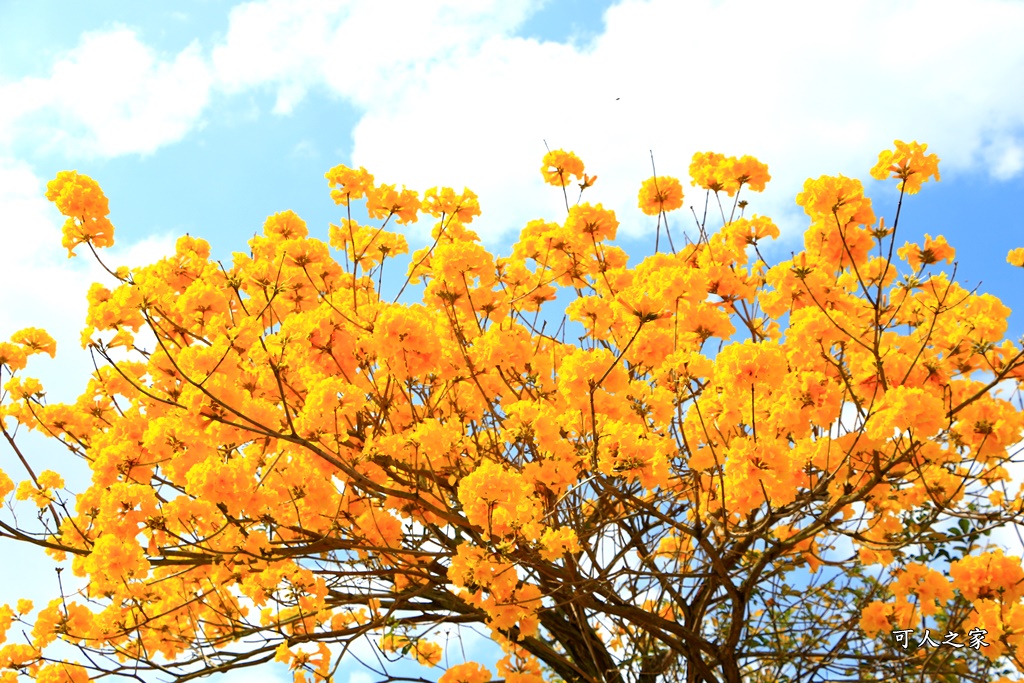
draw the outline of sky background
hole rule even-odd
[[[520,228],[533,218],[564,219],[562,192],[543,183],[538,169],[547,146],[575,151],[599,181],[586,194],[618,213],[621,244],[636,263],[653,249],[655,221],[636,209],[637,190],[652,170],[684,180],[694,151],[753,155],[768,164],[773,180],[746,211],[773,216],[784,234],[765,254],[779,261],[798,249],[806,219],[793,201],[806,178],[839,173],[863,179],[879,215],[893,216],[896,184],[872,181],[867,172],[894,139],[919,140],[940,157],[942,180],[905,201],[897,245],[942,233],[957,250],[959,281],[997,295],[1013,310],[1009,335],[1018,340],[1024,332],[1024,273],[1006,263],[1006,251],[1024,245],[1024,41],[1024,1],[827,3],[818,2],[535,0],[286,1],[141,3],[0,1],[0,340],[25,326],[44,326],[58,341],[58,359],[34,359],[27,374],[42,378],[51,401],[72,401],[84,387],[91,365],[78,343],[89,282],[108,280],[86,256],[69,260],[60,245],[61,216],[44,198],[45,184],[61,170],[73,168],[98,180],[109,198],[117,245],[103,256],[111,266],[146,264],[172,251],[175,238],[187,232],[210,241],[214,257],[229,261],[274,212],[292,209],[307,221],[312,235],[326,240],[328,223],[341,219],[323,176],[335,164],[366,167],[378,181],[423,190],[437,185],[477,192],[483,212],[472,224],[491,250],[506,256]],[[57,593],[52,566],[38,554],[0,544],[0,604],[30,594],[40,605]],[[27,438],[35,463],[67,472],[79,466],[48,442]],[[412,250],[425,245],[430,216],[406,229]],[[669,219],[676,240],[693,222],[687,208]],[[3,445],[0,467],[18,478],[13,453]],[[702,208],[703,196],[689,188],[685,202]],[[267,669],[266,680],[285,680],[282,670]]]

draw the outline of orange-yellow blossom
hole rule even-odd
[[[62,245],[67,248],[69,258],[75,255],[74,250],[79,244],[88,243],[98,247],[110,247],[113,243],[114,228],[107,217],[109,213],[108,201],[97,182],[88,176],[79,174],[75,171],[61,171],[47,186],[46,197],[55,204],[61,214],[67,217],[62,230],[63,234]]]
[[[727,157],[722,154],[711,152],[694,154],[689,169],[692,181],[695,186],[715,192],[724,191],[731,197],[745,185],[754,191],[762,191],[771,177],[768,173],[767,166],[751,156],[735,157]]]
[[[558,149],[547,153],[544,157],[541,169],[542,175],[548,184],[565,187],[568,183],[570,175],[581,179],[584,175],[584,163],[573,153]]]
[[[917,271],[923,266],[933,264],[943,260],[951,264],[955,256],[955,249],[948,244],[944,236],[940,235],[934,239],[926,233],[924,247],[908,242],[904,246],[897,250],[899,257],[907,261],[913,270]]]
[[[28,352],[20,345],[8,342],[0,342],[0,366],[5,366],[11,371],[21,370],[25,368],[27,363]]]
[[[898,140],[894,140],[895,150],[887,150],[880,152],[877,164],[870,171],[872,178],[880,180],[892,177],[901,179],[898,189],[909,194],[917,193],[924,182],[931,178],[940,181],[938,168],[939,158],[934,154],[925,154],[928,145],[915,142],[908,143]]]
[[[74,555],[72,568],[88,582],[89,606],[56,600],[38,611],[28,646],[0,648],[0,663],[47,673],[39,651],[60,637],[127,660],[153,658],[172,671],[198,667],[197,651],[217,666],[245,647],[238,634],[262,638],[299,677],[328,675],[326,644],[372,631],[383,648],[436,665],[441,648],[419,636],[452,616],[486,625],[507,654],[496,674],[511,683],[536,683],[541,673],[530,649],[572,666],[625,667],[618,654],[653,644],[645,626],[701,608],[648,594],[654,572],[668,571],[690,596],[720,578],[711,558],[717,553],[739,586],[758,560],[735,549],[751,540],[778,553],[768,572],[803,566],[813,573],[831,556],[834,532],[850,535],[862,561],[908,567],[878,588],[896,595],[885,603],[840,582],[818,602],[774,592],[773,583],[756,582],[749,602],[719,590],[678,647],[720,648],[729,629],[757,622],[745,607],[794,598],[784,610],[826,608],[821,620],[856,625],[872,636],[949,608],[951,583],[974,605],[974,618],[1010,649],[1017,648],[1020,560],[986,553],[952,562],[951,581],[909,560],[903,539],[934,538],[904,524],[923,505],[957,514],[969,497],[989,519],[1010,519],[1020,500],[991,489],[1010,478],[1006,465],[1024,422],[1013,403],[992,397],[978,371],[1024,377],[1017,345],[1004,339],[1009,311],[991,295],[972,294],[941,274],[908,287],[893,286],[896,267],[875,253],[883,232],[859,181],[838,176],[808,181],[798,199],[812,220],[801,253],[769,270],[748,247],[779,232],[768,217],[742,218],[628,268],[626,251],[597,241],[613,238],[618,222],[601,205],[576,205],[561,222],[541,219],[526,225],[509,258],[495,258],[464,225],[479,212],[474,194],[434,188],[423,197],[374,184],[368,173],[338,167],[327,174],[340,204],[362,196],[377,219],[411,220],[420,209],[436,216],[431,243],[413,256],[409,281],[426,283],[421,305],[389,303],[366,272],[406,248],[402,236],[346,220],[329,231],[330,244],[349,256],[342,266],[293,211],[274,214],[229,268],[212,261],[209,243],[181,238],[173,255],[89,289],[86,339],[100,355],[113,345],[133,359],[99,369],[75,403],[46,405],[39,382],[18,374],[32,353],[53,353],[52,339],[31,327],[0,347],[6,393],[0,418],[56,435],[92,469],[89,488],[66,500],[55,472],[19,484],[19,494],[42,504],[54,557]],[[691,169],[697,185],[725,193],[763,189],[768,169],[754,159],[696,156]],[[588,332],[578,347],[558,331],[533,328],[528,312],[570,289],[579,296],[566,312]],[[545,158],[545,180],[564,187],[574,175],[591,184],[578,157],[561,151]],[[645,182],[638,203],[655,213],[681,201],[658,180]],[[917,261],[952,259],[952,247],[931,238],[903,255]],[[469,664],[445,673],[445,683],[490,681],[490,672]],[[879,640],[871,667],[899,667],[900,653]],[[603,615],[594,589],[618,600],[614,620]],[[66,208],[88,194],[69,186],[59,205]],[[741,656],[752,639],[743,630],[740,643],[721,658]],[[14,482],[0,473],[0,493],[10,505]],[[144,353],[133,346],[139,332],[156,338]],[[18,618],[4,606],[0,626]]]
[[[569,215],[566,221],[565,227],[570,234],[585,236],[587,240],[599,241],[614,239],[619,223],[613,211],[604,209],[600,203],[595,206],[586,203],[575,205],[570,208]]]
[[[369,190],[367,194],[366,210],[369,216],[374,219],[386,219],[394,215],[399,224],[417,222],[421,205],[417,192],[404,188],[400,191],[396,190],[395,185],[382,184]]]
[[[55,357],[56,349],[56,343],[53,339],[45,330],[38,328],[27,328],[17,332],[11,336],[11,342],[18,344],[29,349],[25,352],[29,355],[37,353],[47,353],[51,358]]]
[[[331,197],[336,204],[348,206],[351,199],[362,199],[374,187],[373,176],[362,167],[356,170],[343,165],[338,165],[329,170],[325,175],[330,187],[335,188],[331,192]]]
[[[575,553],[580,551],[580,545],[576,533],[570,528],[563,527],[556,529],[548,527],[544,532],[541,539],[541,556],[547,561],[556,561],[567,553]]]
[[[475,216],[479,216],[481,212],[477,195],[466,187],[459,196],[451,187],[444,187],[439,189],[435,187],[426,190],[422,203],[423,210],[429,213],[436,218],[444,216],[451,216],[461,223],[469,224]]]
[[[485,667],[475,662],[468,662],[450,667],[439,680],[439,683],[489,683],[491,680],[491,672]]]
[[[937,610],[937,604],[948,602],[953,596],[953,586],[947,578],[937,571],[918,563],[911,563],[899,574],[891,589],[898,598],[905,599],[910,592],[917,595],[919,599],[919,606],[923,615],[929,616],[935,614]]]
[[[44,666],[36,673],[35,678],[36,683],[88,683],[89,679],[88,671],[80,665],[66,662],[56,662]]]
[[[639,192],[638,199],[639,208],[647,215],[657,215],[663,211],[670,211],[680,208],[683,204],[684,194],[680,181],[676,178],[668,176],[654,176],[643,182]]]
[[[539,535],[538,521],[540,511],[531,487],[518,472],[511,471],[490,460],[485,460],[461,482],[458,489],[458,496],[468,521],[494,537],[502,537],[520,533],[529,539]]]

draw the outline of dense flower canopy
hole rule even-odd
[[[433,669],[443,683],[566,681],[777,681],[811,669],[817,681],[843,669],[864,679],[994,680],[1024,652],[1024,574],[1020,559],[984,543],[992,527],[1021,522],[1022,498],[1004,486],[1024,415],[995,389],[1024,380],[1024,352],[1005,336],[1009,311],[992,295],[966,290],[936,267],[956,257],[942,236],[893,249],[899,214],[888,228],[856,179],[830,175],[808,181],[796,199],[809,217],[803,252],[769,267],[758,246],[780,234],[770,217],[746,214],[739,193],[763,190],[771,176],[758,159],[698,152],[690,165],[691,188],[734,198],[733,214],[633,266],[614,243],[619,220],[599,203],[569,203],[566,185],[576,178],[581,194],[594,185],[577,155],[557,149],[543,157],[542,176],[567,197],[563,221],[530,221],[508,258],[490,255],[469,226],[481,210],[474,192],[435,187],[423,193],[377,183],[366,170],[336,166],[326,174],[336,204],[364,199],[374,225],[359,225],[348,212],[321,242],[291,210],[275,214],[229,265],[211,259],[210,244],[196,236],[179,238],[174,254],[143,268],[108,268],[114,282],[92,286],[82,345],[104,360],[76,404],[48,404],[40,382],[24,375],[30,356],[56,353],[54,340],[41,328],[24,329],[0,344],[0,424],[27,477],[0,470],[0,496],[39,511],[38,526],[3,522],[0,535],[40,545],[87,581],[86,589],[43,605],[0,606],[0,635],[19,621],[31,626],[29,641],[0,645],[0,680],[83,681],[102,673],[157,672],[182,679],[273,660],[289,666],[298,680],[330,681],[345,649],[368,636],[387,661],[404,656]],[[46,193],[65,217],[64,245],[70,252],[112,244],[106,197],[91,177],[61,171]],[[16,424],[54,437],[87,462],[93,477],[84,491],[69,492],[59,472],[32,470],[14,435]],[[387,225],[413,222],[433,217],[432,243],[412,254],[404,281],[424,285],[421,303],[382,300],[382,268],[409,245]],[[897,142],[870,172],[913,194],[939,171],[922,144]],[[445,652],[439,625],[481,624],[505,652],[495,669]],[[685,198],[681,180],[659,174],[642,183],[637,204],[661,226]],[[564,313],[585,332],[577,346],[537,321],[562,288],[575,292]],[[964,651],[900,649],[889,634],[929,628]],[[79,647],[83,657],[64,663],[50,648],[57,639]],[[1007,260],[1024,265],[1021,248]]]

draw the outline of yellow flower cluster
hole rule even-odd
[[[891,177],[900,179],[898,190],[914,195],[929,178],[940,180],[938,169],[939,158],[934,154],[925,154],[928,145],[915,142],[907,143],[896,139],[895,150],[883,150],[879,155],[878,162],[870,171],[872,177],[881,180]]]
[[[418,606],[485,622],[506,652],[497,673],[508,681],[539,682],[538,643],[549,636],[576,647],[568,632],[619,642],[691,628],[668,623],[687,614],[711,628],[717,597],[694,607],[649,600],[654,573],[669,566],[694,595],[731,597],[722,578],[756,571],[762,547],[787,571],[804,564],[816,572],[836,533],[850,537],[863,564],[903,562],[887,587],[894,598],[841,604],[868,635],[940,615],[960,597],[971,604],[974,623],[1006,636],[999,647],[1016,652],[1024,618],[1024,580],[1019,559],[988,552],[954,561],[948,578],[903,554],[904,518],[919,507],[962,512],[1007,478],[1008,451],[1024,430],[1022,411],[991,392],[997,381],[1024,381],[1024,351],[1004,338],[1009,310],[992,296],[965,290],[935,268],[955,257],[942,235],[893,251],[894,232],[877,219],[860,181],[838,175],[808,180],[796,200],[810,219],[801,253],[769,267],[759,249],[780,230],[767,216],[724,217],[722,227],[629,267],[627,254],[614,244],[619,219],[599,203],[567,204],[564,219],[528,222],[508,258],[491,255],[468,225],[481,211],[474,192],[432,187],[423,194],[377,183],[366,170],[336,166],[326,176],[337,205],[363,200],[375,225],[360,225],[347,214],[322,242],[291,210],[275,214],[228,267],[212,259],[207,241],[183,236],[172,255],[145,267],[114,270],[116,283],[92,286],[83,343],[106,360],[74,404],[47,404],[39,381],[21,375],[32,355],[56,353],[54,340],[41,329],[25,328],[0,345],[0,425],[18,424],[52,435],[88,462],[93,477],[87,489],[64,501],[62,477],[48,470],[17,483],[0,471],[0,497],[32,501],[57,520],[45,544],[88,582],[83,601],[52,602],[37,615],[30,643],[0,646],[0,669],[24,668],[39,680],[85,680],[82,667],[44,662],[43,650],[59,639],[126,658],[197,663],[196,651],[212,661],[254,634],[301,679],[330,680],[330,643],[375,631],[382,651],[439,666],[443,650],[421,633],[428,620],[404,616]],[[106,199],[92,178],[61,171],[46,192],[65,216],[64,247],[107,247],[112,239]],[[692,185],[729,196],[763,189],[771,177],[761,161],[707,152],[692,157]],[[385,302],[378,291],[387,261],[410,250],[404,235],[384,229],[422,217],[433,217],[432,244],[413,253],[404,281],[423,284],[422,303]],[[939,172],[924,145],[897,143],[872,170],[873,177],[895,176],[910,194]],[[684,202],[680,180],[658,175],[642,183],[637,205],[660,221]],[[558,149],[545,155],[541,171],[546,184],[593,186],[578,156]],[[567,294],[566,319],[580,325],[580,345],[536,322],[558,295]],[[484,683],[492,672],[470,662],[449,667],[442,683]],[[615,628],[585,626],[597,603],[615,606]],[[989,497],[996,514],[1013,515],[1021,500]],[[17,617],[4,606],[0,631]],[[577,616],[575,591],[589,591]],[[1020,248],[1007,260],[1024,265]]]
[[[63,237],[62,244],[68,251],[69,258],[74,256],[74,249],[83,242],[96,247],[108,247],[113,245],[114,228],[107,217],[109,213],[108,200],[95,180],[85,175],[80,175],[75,171],[60,171],[54,180],[48,183],[46,196],[66,218],[63,228]]]
[[[749,155],[737,158],[711,152],[695,154],[689,168],[689,173],[695,186],[715,192],[725,192],[729,197],[733,197],[745,185],[753,191],[763,191],[767,183],[771,178],[766,165]]]
[[[670,177],[659,178],[655,176],[643,182],[638,197],[639,207],[646,215],[657,215],[664,211],[670,211],[680,208],[683,204],[684,193],[678,179]]]
[[[543,160],[541,171],[547,184],[565,187],[571,175],[577,178],[584,178],[584,164],[574,153],[561,150],[555,150],[547,153]]]

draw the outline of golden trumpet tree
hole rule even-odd
[[[684,205],[680,180],[659,175],[642,182],[638,206],[665,228],[669,246],[632,267],[614,240],[618,223],[612,210],[568,198],[595,185],[578,156],[557,149],[544,157],[541,173],[565,195],[566,217],[529,222],[507,259],[486,252],[470,225],[480,210],[474,193],[446,188],[417,192],[377,183],[366,170],[338,166],[326,173],[337,205],[363,200],[374,225],[358,225],[349,211],[323,242],[290,210],[273,216],[230,264],[214,261],[204,240],[182,236],[173,255],[143,268],[107,268],[112,282],[92,285],[82,344],[104,360],[76,404],[47,404],[40,382],[23,375],[29,355],[56,352],[46,331],[27,328],[0,345],[0,421],[7,444],[0,493],[11,506],[39,507],[38,527],[0,520],[2,543],[36,543],[88,583],[37,608],[27,601],[0,608],[0,634],[22,621],[31,637],[0,646],[0,680],[83,681],[106,674],[180,681],[277,660],[291,667],[297,680],[329,681],[357,639],[369,638],[382,656],[381,679],[398,678],[390,662],[412,657],[443,683],[562,681],[576,683],[880,680],[991,681],[1022,667],[1024,574],[1020,560],[986,544],[988,531],[1022,521],[1022,498],[1004,486],[1024,415],[995,390],[1024,379],[1024,352],[1005,336],[1009,311],[993,296],[965,290],[938,267],[955,253],[942,237],[896,247],[899,210],[889,226],[877,218],[859,180],[838,176],[808,180],[796,200],[810,218],[801,253],[769,267],[758,245],[780,233],[769,217],[745,214],[744,192],[762,190],[770,175],[757,159],[698,153],[688,170],[722,220],[696,219],[693,239],[673,240],[665,216]],[[113,244],[106,198],[95,180],[61,171],[46,192],[66,219],[63,243],[70,253]],[[386,228],[428,215],[435,220],[431,245],[412,254],[405,282],[424,284],[420,304],[381,299],[382,268],[409,247],[402,234]],[[38,429],[86,461],[93,477],[86,489],[72,494],[58,472],[35,470],[15,435],[18,428]],[[871,173],[898,180],[899,203],[939,173],[924,144],[896,142]],[[443,648],[443,630],[475,624],[484,627],[505,653],[493,669]],[[559,333],[537,323],[560,289],[570,297]],[[565,342],[566,319],[586,329],[578,344]],[[78,647],[80,657],[52,654],[55,640]]]

